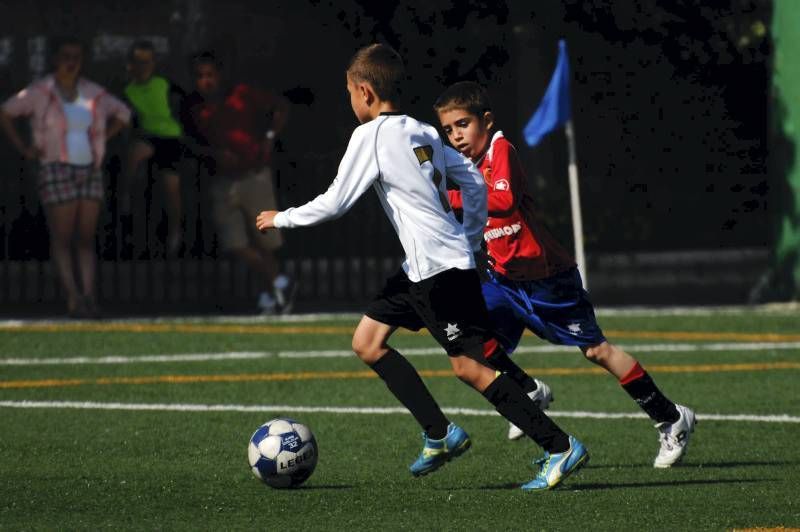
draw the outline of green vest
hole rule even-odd
[[[158,76],[154,76],[144,83],[131,83],[126,86],[125,91],[126,96],[133,106],[138,118],[140,129],[149,134],[164,138],[176,138],[182,135],[182,128],[178,121],[173,117],[169,102],[169,93],[170,85],[168,81]]]

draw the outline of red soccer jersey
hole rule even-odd
[[[276,101],[271,94],[245,84],[238,84],[220,101],[205,101],[192,109],[192,117],[200,134],[204,136],[207,143],[215,149],[229,151],[234,155],[229,163],[223,160],[217,161],[218,171],[227,174],[239,174],[252,170],[257,170],[269,163],[269,153],[265,148],[265,134],[271,125],[271,114],[275,111]]]
[[[488,218],[484,233],[488,252],[492,259],[494,270],[510,279],[520,281],[547,278],[575,266],[573,258],[557,241],[537,218],[534,211],[533,200],[526,186],[526,178],[513,145],[498,131],[492,138],[490,148],[478,164],[488,187]],[[448,191],[452,208],[461,209],[460,191]]]

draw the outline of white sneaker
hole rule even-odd
[[[262,315],[270,315],[275,314],[277,306],[277,302],[269,293],[265,291],[260,294],[258,300],[257,305]]]
[[[281,274],[276,277],[273,283],[277,308],[281,314],[288,314],[292,311],[297,288],[297,283],[287,275]]]
[[[660,450],[655,459],[653,464],[655,468],[668,468],[677,463],[681,460],[685,453],[696,422],[694,411],[682,405],[675,405],[680,415],[679,419],[675,422],[671,424],[665,422],[654,425],[659,431]]]
[[[553,396],[549,386],[538,379],[534,379],[537,385],[537,389],[527,394],[537,405],[542,410],[546,410],[553,400]],[[509,423],[508,436],[508,440],[516,440],[524,436],[524,432],[512,423]]]

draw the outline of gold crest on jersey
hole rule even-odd
[[[487,167],[482,171],[484,178],[484,179],[487,184],[487,185],[491,185],[492,176],[492,172],[491,167]]]

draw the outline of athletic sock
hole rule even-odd
[[[537,389],[537,385],[534,379],[515,363],[502,348],[498,348],[486,359],[489,364],[497,370],[504,374],[508,375],[526,393],[531,393]]]
[[[501,415],[516,426],[543,448],[550,453],[560,453],[566,451],[569,447],[568,435],[562,430],[548,417],[535,404],[509,376],[501,374],[484,390],[483,394]]]
[[[443,439],[446,435],[449,422],[430,393],[414,367],[397,351],[391,349],[375,363],[371,367],[385,383],[391,392],[411,413],[430,439]]]
[[[622,387],[647,414],[655,423],[674,423],[679,419],[680,415],[674,403],[664,396],[647,372],[637,362],[620,381]]]

